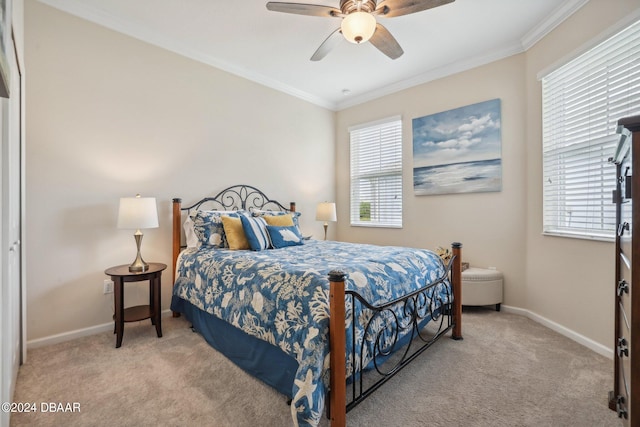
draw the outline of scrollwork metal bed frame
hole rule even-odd
[[[346,272],[334,271],[329,272],[330,324],[329,328],[330,362],[330,388],[327,403],[327,415],[334,427],[346,426],[346,413],[375,391],[450,330],[452,339],[462,340],[461,319],[462,310],[461,299],[461,243],[452,243],[453,255],[444,274],[433,282],[426,283],[421,288],[394,300],[380,305],[372,305],[356,292],[345,289]],[[295,203],[291,202],[289,208],[285,208],[281,203],[266,196],[261,190],[249,185],[234,185],[223,190],[213,197],[207,197],[184,209],[179,198],[173,199],[173,246],[174,284],[176,262],[182,248],[182,214],[210,206],[214,210],[260,209],[295,212]],[[366,334],[375,320],[390,320],[377,334],[372,358],[375,372],[381,377],[365,386],[363,374],[353,369],[347,382],[346,337],[345,323],[348,316],[354,316],[356,303],[370,312],[365,330]],[[443,284],[448,278],[451,284],[446,301],[429,298],[429,291]],[[364,348],[352,352],[351,366],[364,366]],[[384,371],[380,368],[382,360],[393,353],[399,356],[398,360],[393,360],[391,368]],[[437,324],[436,330],[426,334],[421,321],[428,317]],[[400,330],[411,330],[408,340],[397,340]],[[355,349],[355,331],[353,329],[351,346]],[[349,382],[351,392],[347,401],[347,386]],[[384,343],[381,335],[385,330],[387,334]],[[355,329],[356,320],[351,318],[351,323]],[[404,313],[400,318],[397,312]]]

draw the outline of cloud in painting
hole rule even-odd
[[[430,166],[440,164],[460,163],[465,161],[496,159],[501,157],[501,137],[500,100],[496,99],[419,118],[413,119],[413,139],[414,167]]]
[[[414,191],[415,195],[433,195],[478,192],[501,191],[502,184],[501,145],[501,121],[500,100],[496,99],[414,119],[412,123],[413,127],[413,139],[414,167],[413,171]]]

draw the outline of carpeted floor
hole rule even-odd
[[[164,318],[162,339],[158,339],[149,321],[126,325],[123,346],[115,349],[115,336],[108,332],[29,351],[27,362],[20,370],[13,402],[34,402],[37,413],[14,413],[11,418],[11,426],[211,426],[219,427],[292,426],[292,421],[285,397],[242,371],[214,350],[182,319]],[[441,340],[398,375],[347,415],[348,426],[620,426],[619,420],[607,406],[607,393],[612,388],[613,362],[558,334],[524,317],[482,308],[469,308],[463,314],[463,341]],[[43,402],[79,404],[80,412],[41,412]],[[322,426],[329,425],[323,417]]]

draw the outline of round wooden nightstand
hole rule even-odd
[[[125,322],[130,322],[151,319],[151,323],[155,326],[158,337],[162,337],[161,320],[161,276],[167,265],[160,263],[149,263],[149,269],[144,272],[129,272],[129,265],[122,265],[109,268],[105,272],[106,275],[110,276],[114,283],[114,302],[115,312],[114,316],[115,324],[114,332],[117,336],[116,343],[116,348],[121,347]],[[124,282],[137,282],[149,280],[149,305],[144,305],[124,308]]]

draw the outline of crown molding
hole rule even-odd
[[[583,44],[564,55],[538,72],[536,78],[540,80],[553,71],[581,55],[633,24],[640,19],[640,8],[639,8],[627,14],[623,18],[607,28],[596,36],[591,38]]]
[[[310,94],[246,68],[235,65],[203,53],[187,45],[166,37],[135,22],[120,19],[104,11],[89,7],[80,0],[38,0],[42,3],[109,29],[129,36],[180,55],[211,66],[319,106],[334,111],[339,111],[406,89],[470,69],[526,51],[570,16],[586,4],[590,0],[566,0],[543,21],[524,36],[519,43],[476,57],[452,63],[396,83],[339,101],[335,102]]]
[[[445,66],[432,70],[412,78],[383,87],[360,95],[354,96],[337,103],[337,111],[348,108],[406,89],[480,66],[526,51],[569,17],[586,4],[590,0],[567,0],[558,7],[542,22],[531,30],[521,39],[520,43],[497,50],[484,55],[449,64]]]
[[[526,51],[532,47],[554,29],[581,8],[588,3],[589,0],[567,0],[558,7],[543,21],[528,32],[521,40],[523,48]]]
[[[502,59],[524,52],[520,43],[519,43],[491,52],[487,54],[458,61],[429,71],[411,78],[403,80],[369,92],[351,97],[337,104],[337,110],[339,111],[385,96],[442,78],[465,71]]]
[[[101,26],[194,60],[214,67],[267,87],[271,88],[327,109],[335,110],[336,105],[328,100],[310,94],[250,70],[218,59],[194,49],[187,45],[176,41],[151,30],[137,23],[120,19],[106,12],[89,7],[80,0],[38,0],[42,3],[62,11],[81,18]]]

